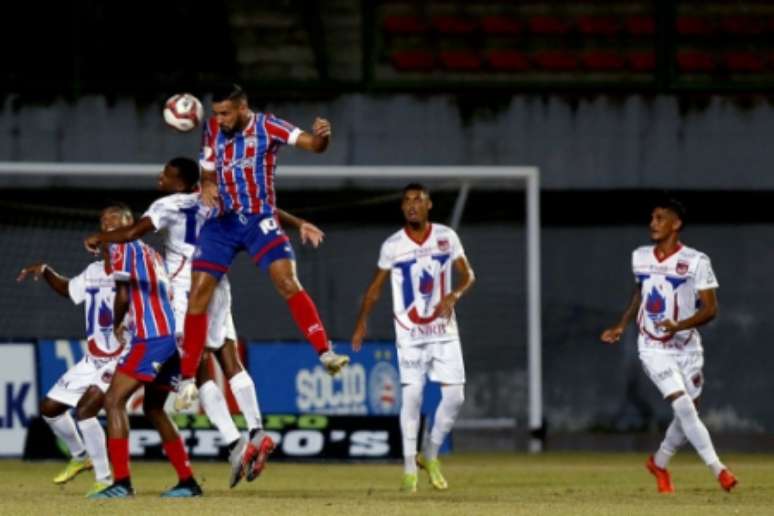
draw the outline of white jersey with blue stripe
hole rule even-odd
[[[442,298],[452,290],[452,274],[453,262],[464,254],[464,250],[456,233],[449,227],[439,224],[431,224],[424,238],[420,241],[415,241],[404,228],[390,236],[382,245],[378,265],[380,269],[391,271],[394,316],[396,339],[399,345],[417,345],[425,343],[459,339],[459,334],[455,313],[448,320],[437,315],[435,311]]]
[[[699,291],[718,288],[718,284],[708,256],[698,250],[681,245],[675,253],[661,259],[656,256],[655,245],[638,247],[632,254],[632,267],[635,278],[640,287],[642,299],[637,318],[639,333],[638,344],[640,351],[653,349],[672,351],[702,351],[700,334],[696,328],[681,331],[671,335],[660,329],[657,324],[664,320],[681,321],[689,318],[697,312],[700,305]]]

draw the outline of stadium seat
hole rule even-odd
[[[537,34],[548,35],[562,35],[567,33],[571,30],[569,24],[564,20],[560,18],[549,16],[535,16],[529,19],[528,24],[530,32]]]
[[[577,21],[578,30],[583,34],[589,36],[615,36],[620,30],[620,24],[614,17],[602,16],[580,16]]]
[[[508,35],[521,33],[523,29],[523,23],[519,19],[503,16],[484,16],[481,20],[481,27],[484,33],[491,35]]]
[[[575,71],[578,67],[578,61],[576,56],[570,53],[563,51],[542,51],[534,54],[533,57],[534,62],[541,68],[547,71],[558,72]]]
[[[435,59],[433,53],[427,50],[416,49],[414,50],[405,50],[393,52],[390,57],[390,61],[395,69],[401,71],[429,71],[433,69],[435,64]]]
[[[632,36],[638,37],[654,35],[655,31],[655,20],[650,16],[631,16],[626,19],[624,24],[627,32]]]
[[[677,19],[676,24],[677,32],[682,35],[687,36],[704,36],[712,34],[714,30],[713,26],[710,20],[706,17],[682,16]]]
[[[723,32],[736,35],[753,35],[761,33],[763,30],[763,24],[758,19],[748,16],[728,16],[730,17],[725,17],[720,20],[720,27]]]
[[[730,72],[741,73],[758,73],[764,71],[765,65],[763,58],[751,52],[729,52],[723,55],[723,59],[726,67]]]
[[[623,56],[616,52],[612,51],[591,51],[584,53],[581,57],[581,62],[586,70],[604,72],[625,70],[626,62]]]
[[[493,70],[507,72],[520,72],[528,70],[530,66],[529,60],[523,52],[507,49],[493,49],[486,52],[486,59],[489,65]]]
[[[446,50],[440,52],[439,59],[443,67],[448,70],[457,71],[479,71],[482,67],[482,62],[480,56],[471,50]]]
[[[414,16],[400,16],[394,15],[385,17],[383,24],[384,29],[387,33],[400,34],[422,34],[428,32],[428,26],[421,18]]]
[[[442,34],[453,34],[462,35],[472,33],[477,27],[477,21],[472,19],[455,16],[436,16],[431,19],[431,26],[438,32]]]
[[[678,66],[681,71],[691,73],[712,72],[715,68],[715,58],[710,54],[705,52],[695,51],[688,51],[684,50],[677,53],[677,62]]]
[[[627,62],[630,70],[637,72],[651,72],[655,70],[656,66],[656,62],[655,53],[651,51],[632,51],[627,56]]]

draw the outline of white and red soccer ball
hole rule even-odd
[[[204,115],[204,111],[201,101],[196,97],[189,93],[181,93],[171,96],[165,103],[163,111],[163,117],[166,124],[175,129],[181,132],[187,132],[192,130],[200,124]]]

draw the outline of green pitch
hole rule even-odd
[[[167,463],[136,462],[133,466],[134,484],[138,494],[132,501],[87,501],[82,497],[94,479],[89,471],[61,488],[53,485],[50,480],[61,467],[62,462],[28,463],[17,461],[0,461],[0,514],[131,514],[167,514],[182,515],[229,514],[356,515],[381,516],[393,514],[441,515],[548,514],[599,515],[665,515],[674,516],[728,514],[774,514],[774,455],[727,455],[723,457],[739,478],[740,484],[731,495],[722,491],[706,469],[693,454],[686,451],[673,462],[672,470],[677,492],[673,495],[658,495],[652,478],[643,467],[645,455],[603,454],[568,454],[550,453],[539,457],[511,454],[457,455],[444,460],[444,473],[450,485],[448,492],[434,492],[428,484],[426,475],[420,471],[419,493],[406,496],[398,492],[402,471],[401,465],[287,464],[271,463],[261,478],[252,483],[242,483],[233,490],[227,489],[227,466],[220,463],[194,463],[194,469],[205,491],[204,498],[189,500],[161,500],[158,493],[175,482],[174,472]]]

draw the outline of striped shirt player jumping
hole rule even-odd
[[[201,495],[202,491],[193,476],[185,447],[176,427],[164,410],[164,405],[168,395],[179,380],[180,360],[176,345],[174,314],[169,295],[170,287],[162,257],[154,250],[139,239],[128,243],[112,244],[110,248],[110,262],[116,287],[114,306],[114,330],[119,339],[123,338],[121,332],[125,324],[134,328],[129,350],[120,360],[105,399],[108,424],[108,447],[114,472],[114,484],[90,497],[98,499],[131,497],[134,493],[130,478],[127,403],[131,395],[141,386],[145,386],[143,410],[161,436],[164,451],[178,474],[178,485],[163,493],[161,497],[188,497]],[[113,208],[131,219],[129,208],[120,205]]]
[[[293,250],[276,217],[274,178],[277,154],[281,145],[288,144],[316,153],[324,152],[328,145],[331,131],[329,122],[319,118],[313,123],[313,134],[307,133],[270,114],[250,111],[246,95],[237,85],[229,85],[213,94],[213,116],[204,127],[200,164],[203,170],[201,198],[205,204],[219,206],[221,215],[207,221],[202,228],[194,255],[192,281],[184,330],[181,395],[188,393],[192,399],[196,392],[192,380],[205,343],[207,327],[207,307],[220,277],[225,274],[239,251],[246,250],[255,264],[267,271],[276,289],[286,302],[298,327],[320,356],[321,363],[333,375],[348,363],[349,358],[332,351],[326,332],[315,305],[298,280]]]

